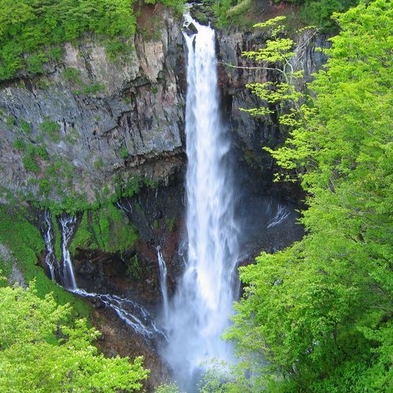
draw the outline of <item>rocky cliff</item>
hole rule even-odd
[[[263,47],[267,39],[272,39],[259,29],[250,28],[242,31],[219,31],[218,38],[220,65],[220,77],[228,121],[237,147],[242,153],[237,155],[240,161],[244,163],[247,169],[243,172],[243,176],[251,176],[250,181],[256,183],[256,187],[267,192],[273,191],[294,201],[299,200],[299,195],[293,196],[293,188],[288,189],[282,184],[278,186],[272,183],[272,174],[275,168],[270,155],[262,149],[266,146],[273,148],[282,143],[287,136],[286,131],[279,127],[276,112],[264,118],[256,118],[241,110],[265,105],[245,86],[251,83],[262,83],[278,79],[278,73],[260,66],[262,65],[241,55],[246,51],[255,51]],[[304,77],[302,83],[309,82],[312,78],[312,74],[322,67],[326,60],[326,55],[317,48],[326,48],[329,44],[325,36],[320,35],[314,30],[305,30],[292,38],[296,41],[295,55],[291,61],[295,71],[303,69]],[[279,107],[270,109],[278,111]]]
[[[1,185],[15,194],[22,194],[36,200],[47,198],[59,201],[72,194],[79,195],[91,203],[99,196],[107,197],[113,194],[117,186],[126,184],[131,177],[136,176],[166,180],[182,163],[183,141],[183,119],[184,95],[180,87],[179,79],[182,69],[182,38],[178,23],[169,11],[161,7],[146,7],[142,13],[147,13],[151,20],[159,13],[160,22],[154,26],[154,36],[145,38],[143,31],[128,42],[129,51],[115,59],[109,58],[103,46],[98,42],[87,38],[76,45],[66,43],[62,61],[47,67],[44,75],[20,77],[2,84],[0,91],[0,163],[2,172]]]
[[[77,44],[65,44],[63,61],[47,66],[45,74],[32,76],[23,75],[0,85],[0,165],[2,172],[0,184],[14,195],[40,201],[47,199],[59,202],[72,195],[92,203],[98,198],[105,199],[124,189],[132,178],[150,179],[167,184],[171,176],[184,166],[184,106],[185,86],[184,51],[182,43],[181,22],[162,6],[145,6],[139,17],[139,32],[128,43],[128,52],[113,59],[108,56],[103,45],[87,37]],[[239,109],[261,105],[244,86],[248,83],[265,81],[275,76],[265,70],[246,69],[254,64],[241,57],[242,52],[262,45],[266,37],[261,33],[252,29],[248,32],[219,32],[217,37],[220,61],[220,78],[226,115],[240,153],[238,157],[252,171],[257,168],[263,175],[265,187],[269,187],[270,157],[262,152],[262,146],[277,144],[282,138],[274,116],[266,120],[253,118]],[[322,43],[319,36],[308,37],[306,33],[300,36],[295,63],[306,71],[307,77],[322,64],[323,55],[314,49]]]

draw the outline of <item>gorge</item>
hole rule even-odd
[[[393,392],[393,242],[393,137],[392,133],[393,73],[393,0],[346,1],[305,0],[204,1],[187,9],[182,0],[44,0],[0,1],[0,391],[9,392],[197,392]]]
[[[302,228],[297,225],[293,191],[271,184],[271,162],[261,146],[281,140],[277,125],[250,118],[238,110],[256,100],[243,87],[248,82],[270,78],[264,70],[226,69],[224,62],[246,67],[247,62],[240,57],[241,52],[264,39],[257,33],[218,33],[214,36],[211,29],[195,23],[201,33],[210,35],[210,56],[218,55],[219,61],[198,58],[207,72],[195,86],[214,88],[211,92],[193,92],[191,83],[186,84],[184,41],[188,44],[189,61],[193,44],[201,55],[203,50],[187,36],[183,38],[180,24],[166,8],[145,6],[145,13],[162,19],[156,37],[147,38],[137,34],[130,45],[135,49],[118,63],[111,63],[98,43],[86,40],[76,47],[67,44],[62,65],[49,65],[46,74],[32,78],[24,77],[5,83],[0,92],[2,139],[1,146],[2,188],[18,198],[58,207],[52,219],[61,230],[50,229],[47,212],[41,217],[46,224],[41,229],[46,246],[45,260],[52,278],[59,274],[53,267],[60,252],[63,286],[92,300],[97,312],[113,310],[138,334],[144,336],[138,345],[146,354],[146,366],[153,369],[149,389],[167,376],[181,363],[184,367],[176,377],[186,383],[205,356],[228,358],[227,348],[216,348],[219,337],[227,324],[232,302],[237,296],[237,286],[234,282],[237,264],[248,263],[260,250],[275,251],[302,237]],[[106,203],[118,206],[122,217],[107,223],[111,228],[123,221],[136,227],[138,238],[127,250],[101,240],[104,219],[95,217],[97,204],[103,207]],[[217,149],[218,161],[201,172],[193,165],[187,149],[194,148],[189,133],[191,128],[202,129],[209,133],[200,139],[199,153],[212,153]],[[141,329],[125,314],[117,311],[124,308],[133,317],[140,305],[151,315]],[[74,214],[84,214],[78,220],[79,230],[68,234],[60,228],[70,229],[68,216],[58,210],[68,209]],[[315,67],[321,56],[308,47],[298,55],[301,61]],[[196,267],[199,253],[210,253],[202,261],[218,260],[220,264],[216,272],[211,266]],[[163,353],[170,366],[157,366],[157,351]],[[190,326],[186,320],[214,321],[213,325]],[[185,343],[190,345],[184,358],[173,357]],[[94,228],[88,240],[77,238],[85,228]],[[73,274],[69,269],[71,239],[74,268]],[[197,162],[208,166],[211,158],[203,155]],[[194,234],[190,231],[195,222],[204,221]],[[127,354],[129,349],[116,346],[115,353]],[[191,186],[192,174],[199,177],[200,184]],[[38,168],[28,166],[26,157],[32,158]],[[102,86],[94,92],[88,92],[85,86]],[[193,340],[182,338],[185,331],[193,336]],[[213,129],[223,131],[212,140]],[[70,78],[71,70],[77,70],[78,77]],[[107,353],[113,350],[108,338]],[[235,179],[237,188],[229,192]],[[167,271],[165,277],[159,274],[164,271],[163,262]],[[197,105],[193,113],[186,108]],[[183,246],[187,234],[189,246]],[[4,191],[2,203],[8,202]],[[190,78],[190,63],[186,74]],[[233,174],[225,171],[233,167]],[[200,249],[208,243],[208,250]],[[187,292],[191,286],[196,292]],[[217,243],[225,248],[216,249]]]

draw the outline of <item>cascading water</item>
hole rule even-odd
[[[162,298],[162,314],[165,322],[168,318],[169,300],[168,302],[167,280],[167,269],[166,264],[161,251],[161,249],[158,245],[157,250],[157,257],[159,268],[160,282],[160,286]]]
[[[185,23],[192,23],[198,32],[190,36],[184,34],[188,52],[187,78],[186,127],[188,165],[186,182],[187,194],[187,219],[188,255],[184,274],[169,308],[166,328],[169,342],[163,351],[163,355],[172,367],[175,378],[182,388],[192,392],[195,388],[195,379],[202,368],[212,359],[231,361],[232,349],[230,344],[221,340],[221,335],[228,325],[234,299],[238,293],[238,286],[235,279],[238,256],[238,229],[234,217],[234,196],[229,158],[230,141],[220,115],[220,103],[217,79],[217,63],[215,51],[215,32],[209,27],[203,26],[187,17]]]
[[[69,247],[78,225],[78,217],[70,215],[64,212],[57,218],[61,235],[62,262],[61,266],[55,255],[54,248],[54,237],[53,224],[50,212],[48,209],[40,212],[39,220],[41,224],[39,228],[45,242],[46,248],[45,262],[48,267],[52,280],[58,280],[64,288],[71,292],[83,297],[99,300],[103,304],[113,310],[118,316],[122,320],[136,332],[143,336],[149,344],[151,341],[165,338],[164,333],[156,327],[152,317],[146,310],[135,302],[129,299],[115,295],[99,293],[92,293],[78,287],[75,278]],[[157,250],[161,258],[162,263],[165,264],[160,250]]]
[[[41,220],[40,231],[43,237],[45,243],[46,251],[45,259],[45,263],[49,270],[50,278],[55,281],[56,280],[56,276],[55,272],[58,267],[58,262],[55,253],[53,244],[54,240],[53,226],[51,217],[50,212],[47,208],[43,212]]]
[[[147,310],[134,301],[117,295],[95,293],[86,291],[79,288],[72,291],[70,291],[83,297],[99,300],[107,307],[111,308],[116,313],[119,318],[129,326],[137,333],[144,337],[148,343],[156,339],[165,339],[165,335],[156,325],[152,317]]]
[[[275,215],[269,222],[267,225],[267,229],[274,227],[279,225],[288,218],[291,213],[290,209],[286,206],[279,203],[277,206],[277,211]]]
[[[50,210],[46,209],[39,213],[39,220],[40,224],[39,228],[45,243],[46,250],[45,263],[49,270],[50,276],[52,280],[60,282],[66,289],[75,290],[77,287],[74,275],[72,263],[69,248],[73,236],[77,227],[77,217],[68,214],[64,212],[58,219],[61,236],[62,264],[60,264],[55,254],[54,245],[55,237],[53,227],[53,223]]]
[[[77,286],[74,274],[69,247],[73,236],[77,228],[76,221],[77,223],[77,218],[68,214],[64,212],[58,219],[59,224],[61,229],[61,238],[62,258],[63,262],[62,269],[62,277],[63,285],[66,289],[73,290],[77,289]]]

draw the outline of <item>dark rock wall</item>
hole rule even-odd
[[[114,60],[108,57],[103,46],[98,42],[86,39],[77,46],[66,44],[62,62],[48,67],[46,74],[29,78],[17,78],[0,86],[0,164],[2,172],[0,184],[13,193],[18,193],[38,200],[42,199],[42,190],[34,179],[48,179],[59,186],[50,188],[48,198],[54,200],[62,200],[67,194],[75,193],[92,202],[106,189],[106,197],[114,193],[114,179],[125,183],[133,176],[137,176],[165,180],[177,166],[183,165],[184,96],[178,76],[182,67],[182,38],[178,22],[169,11],[159,8],[161,21],[153,37],[146,39],[140,32],[128,42],[129,52]],[[23,159],[30,153],[39,168],[21,164]],[[30,152],[40,148],[46,150],[45,157]]]
[[[279,128],[276,112],[265,118],[256,118],[241,110],[254,108],[264,104],[245,86],[250,83],[261,83],[278,79],[277,71],[263,69],[259,63],[242,57],[242,53],[246,51],[254,51],[263,46],[267,38],[263,33],[255,30],[248,32],[218,32],[218,42],[220,66],[219,70],[223,99],[226,110],[226,115],[234,141],[237,158],[242,169],[244,179],[248,177],[248,182],[254,182],[256,188],[263,192],[277,192],[294,201],[300,198],[298,194],[293,198],[291,197],[292,191],[286,190],[284,185],[277,186],[272,183],[272,175],[275,169],[271,155],[263,150],[263,146],[274,147],[282,144],[286,137],[286,131]],[[304,70],[304,82],[312,81],[312,74],[322,67],[326,60],[326,56],[316,48],[329,46],[326,38],[317,34],[313,31],[306,31],[297,36],[295,54],[292,63],[295,70]],[[269,108],[274,111],[278,108]]]

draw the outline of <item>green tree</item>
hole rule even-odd
[[[43,299],[38,297],[33,283],[29,288],[15,287],[6,287],[0,288],[0,390],[4,392],[98,392],[135,391],[142,387],[141,381],[147,377],[148,373],[142,366],[143,358],[137,357],[132,364],[128,358],[105,358],[93,344],[98,335],[96,330],[87,326],[87,321],[82,318],[70,324],[70,308],[66,306],[59,306],[50,294]]]
[[[44,65],[50,61],[60,61],[62,54],[62,43],[67,42],[75,42],[88,33],[93,34],[105,43],[110,55],[114,56],[114,47],[117,52],[126,49],[126,40],[132,36],[136,29],[136,19],[133,0],[49,0],[45,1],[33,0],[0,0],[0,81],[12,78],[19,72],[23,70],[33,74],[45,72]],[[161,0],[166,5],[178,9],[185,2],[182,0]]]
[[[234,318],[235,323],[226,336],[235,341],[239,352],[254,379],[255,387],[271,391],[354,392],[369,391],[390,392],[393,388],[392,332],[393,300],[393,246],[392,239],[393,217],[393,136],[392,132],[393,76],[393,9],[391,0],[364,2],[343,14],[334,16],[342,31],[333,39],[326,68],[318,73],[309,88],[313,92],[306,105],[300,106],[302,122],[295,124],[285,145],[271,153],[283,168],[297,168],[300,182],[308,194],[308,209],[304,211],[302,220],[307,233],[303,240],[286,250],[272,255],[261,253],[256,264],[241,269],[241,279],[246,285],[245,294],[237,306],[238,313]]]
[[[265,116],[277,112],[279,123],[283,126],[295,127],[301,125],[301,105],[304,101],[306,97],[299,87],[303,74],[302,70],[295,70],[291,60],[295,53],[295,41],[285,35],[285,16],[280,16],[263,23],[254,24],[254,28],[258,28],[264,30],[271,38],[267,39],[263,47],[255,51],[251,51],[243,52],[242,56],[258,61],[261,65],[256,67],[273,73],[271,76],[273,80],[262,83],[253,83],[245,85],[264,102],[264,105],[251,109],[242,109],[254,116]]]

